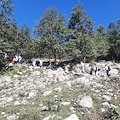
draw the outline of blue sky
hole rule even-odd
[[[35,27],[35,23],[43,14],[46,8],[54,6],[59,10],[59,12],[65,15],[66,15],[67,21],[70,17],[70,15],[72,11],[71,9],[77,4],[78,4],[78,0],[16,0],[12,0],[12,5],[15,5],[14,12],[13,10],[14,15],[17,20],[18,26],[25,24],[31,29]],[[80,2],[84,4],[84,8],[87,12],[87,14],[89,14],[91,19],[95,21],[94,27],[95,31],[98,25],[103,25],[106,29],[111,21],[112,22],[116,23],[116,22],[120,17],[120,0],[79,0]]]

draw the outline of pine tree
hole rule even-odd
[[[97,31],[95,38],[96,52],[97,50],[96,55],[96,57],[103,58],[107,56],[108,54],[109,44],[106,38],[106,34],[105,29],[102,25],[98,25],[96,32]]]
[[[119,55],[120,57],[120,19],[117,20],[117,25],[113,22],[110,23],[108,27],[107,34],[107,38],[109,42],[110,46],[109,53],[109,55],[111,59],[116,61],[117,63],[120,59]]]
[[[67,33],[65,22],[65,18],[64,18],[65,16],[58,12],[58,10],[54,7],[49,7],[49,8],[45,10],[44,14],[45,15],[41,17],[36,23],[36,29],[35,27],[34,31],[36,35],[36,38],[38,38],[40,42],[40,44],[39,44],[41,49],[40,50],[44,49],[43,50],[43,51],[46,50],[46,52],[48,55],[49,56],[54,56],[55,60],[56,60],[57,55],[59,54],[59,50],[62,44],[63,42],[64,44],[65,38],[65,37]]]
[[[18,45],[17,49],[17,53],[21,55],[21,56],[25,58],[29,58],[30,55],[31,57],[31,54],[29,50],[31,49],[31,47],[32,39],[30,35],[31,33],[31,31],[29,27],[26,26],[28,25],[23,24],[25,25],[20,26],[19,30],[18,31],[18,35],[17,39],[19,44]]]
[[[73,32],[72,36],[71,37],[71,38],[67,44],[69,52],[74,58],[74,59],[79,58],[82,60],[85,58],[92,58],[90,57],[94,56],[94,43],[93,39],[94,35],[93,24],[94,23],[90,18],[88,14],[87,16],[87,12],[83,9],[83,4],[80,4],[80,3],[76,5],[72,10],[71,17],[69,21],[68,28],[72,30]]]
[[[0,5],[0,9],[1,7],[0,12],[0,51],[1,55],[7,53],[10,55],[8,56],[12,56],[15,51],[16,41],[15,43],[17,36],[17,30],[18,30],[16,21],[14,17],[13,16],[13,12],[12,14],[14,6],[12,5],[11,4],[11,0],[1,0]]]

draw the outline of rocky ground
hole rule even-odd
[[[80,63],[73,66],[72,70],[69,71],[69,64],[64,69],[60,67],[56,70],[47,69],[43,67],[43,68],[36,66],[34,67],[27,64],[17,65],[13,67],[13,69],[7,71],[2,75],[0,77],[0,120],[120,120],[120,64],[116,64],[111,62],[108,63],[111,66],[110,77],[106,76],[106,73],[104,68],[106,63],[105,62],[95,63],[102,68],[97,76],[89,74],[89,64],[86,64],[86,72],[84,75],[81,71]]]

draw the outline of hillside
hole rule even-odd
[[[111,65],[111,70],[110,72],[111,76],[107,77],[105,70],[105,62],[95,63],[101,67],[101,69],[98,76],[93,75],[89,75],[89,68],[87,63],[86,66],[86,72],[84,75],[81,71],[81,67],[80,64],[74,65],[72,69],[69,72],[69,64],[64,69],[60,67],[56,70],[46,69],[45,67],[41,68],[37,66],[33,67],[28,64],[16,65],[5,73],[5,74],[0,76],[0,120],[120,120],[120,64],[109,62],[110,67]]]

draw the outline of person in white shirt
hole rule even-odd
[[[110,76],[109,71],[110,71],[110,67],[106,65],[105,64],[105,68],[107,76]]]
[[[41,58],[39,61],[40,62],[39,65],[41,68],[43,66],[43,62]]]
[[[82,73],[85,73],[85,64],[81,61]]]

